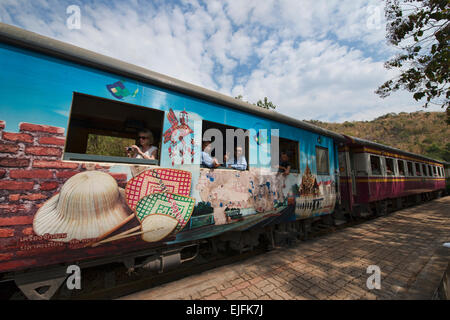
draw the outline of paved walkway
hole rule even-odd
[[[449,262],[450,250],[441,246],[445,242],[450,242],[450,197],[446,197],[417,206],[405,209],[377,219],[318,238],[303,242],[290,249],[277,249],[241,262],[218,268],[124,297],[122,299],[304,299],[388,299],[431,298]],[[366,283],[371,274],[366,273],[369,265],[378,265],[381,271],[381,289],[368,289]]]

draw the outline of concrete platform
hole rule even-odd
[[[222,267],[147,290],[123,297],[122,299],[248,299],[254,300],[265,299],[292,299],[296,300],[315,299],[433,299],[450,260],[450,249],[443,247],[443,243],[450,242],[450,197],[445,197],[417,206],[405,209],[377,219],[318,238],[303,242],[292,248],[275,250],[242,262]],[[367,273],[367,269],[371,264],[380,267],[380,289],[368,289],[367,282],[372,273]]]

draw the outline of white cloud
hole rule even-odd
[[[48,36],[113,57],[192,83],[233,96],[242,94],[245,100],[254,102],[266,96],[278,106],[278,111],[300,119],[340,120],[369,119],[387,112],[417,110],[418,104],[414,103],[409,93],[394,93],[392,97],[383,100],[374,94],[374,89],[394,75],[383,68],[384,59],[393,53],[393,49],[386,46],[383,8],[379,1],[373,0],[344,1],[288,0],[209,1],[183,0],[179,3],[147,2],[133,0],[114,3],[91,2],[80,5],[82,17],[80,30],[69,30],[65,25],[67,17],[65,8],[72,3],[53,0],[49,1],[2,0],[0,4],[0,20]]]

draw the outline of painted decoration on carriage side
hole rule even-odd
[[[336,197],[334,189],[334,182],[331,180],[317,181],[317,177],[311,173],[309,166],[307,165],[305,172],[302,177],[301,183],[298,192],[299,196],[295,198],[295,214],[299,219],[311,217],[319,213],[331,213],[334,209],[334,205]]]
[[[33,229],[36,235],[41,236],[48,234],[61,234],[61,239],[51,239],[54,241],[59,241],[68,242],[75,239],[80,240],[97,238],[111,230],[115,229],[122,225],[131,213],[131,211],[126,204],[123,189],[119,188],[115,179],[110,175],[106,173],[98,171],[86,171],[75,175],[68,179],[61,189],[61,192],[55,195],[43,204],[36,213],[33,220]]]
[[[177,158],[179,156],[181,165],[183,165],[185,160],[185,156],[190,157],[190,163],[194,163],[195,150],[194,146],[195,146],[194,138],[193,136],[194,132],[189,125],[189,114],[184,110],[179,113],[179,120],[172,108],[170,108],[168,113],[167,118],[171,125],[171,127],[164,132],[163,137],[164,138],[163,142],[164,144],[169,143],[168,151],[172,166],[174,166]]]
[[[190,173],[181,170],[163,169],[145,171],[128,182],[126,190],[120,189],[111,175],[98,171],[86,171],[73,176],[61,187],[61,192],[50,199],[38,210],[33,220],[33,230],[38,236],[59,234],[59,238],[52,237],[52,241],[59,241],[68,242],[74,240],[96,240],[92,245],[97,246],[103,243],[126,238],[127,231],[121,233],[119,238],[115,235],[103,241],[119,228],[131,221],[135,216],[141,225],[142,240],[149,242],[151,238],[158,242],[170,235],[175,235],[183,229],[189,221],[195,205],[195,199],[187,196],[169,192],[168,189],[189,195],[190,187]],[[136,231],[136,227],[130,227],[128,237],[135,236],[132,232]],[[157,178],[157,182],[148,177]],[[151,221],[155,221],[157,229]],[[150,233],[155,232],[156,236]]]
[[[131,94],[129,90],[127,89],[123,83],[124,81],[118,81],[112,84],[106,85],[107,90],[116,98],[121,100],[125,97],[131,96],[133,99],[138,94],[139,90],[138,88]]]
[[[186,196],[190,196],[191,182],[191,172],[183,170],[159,168],[144,171],[129,180],[125,189],[126,198],[129,206],[134,211],[138,202],[138,201],[147,195],[165,191]]]

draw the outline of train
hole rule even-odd
[[[200,245],[206,243],[213,253],[227,248],[241,252],[249,251],[263,243],[273,247],[306,236],[314,223],[333,225],[359,217],[385,214],[389,211],[445,195],[446,189],[447,163],[366,140],[333,132],[300,120],[118,60],[12,26],[0,22],[0,137],[0,285],[12,280],[28,299],[50,299],[67,278],[70,265],[82,268],[119,262],[131,269],[142,267],[161,273],[198,257]],[[235,166],[239,151],[243,166]],[[206,162],[206,158],[214,159],[215,166]],[[212,144],[215,151],[207,151]]]

